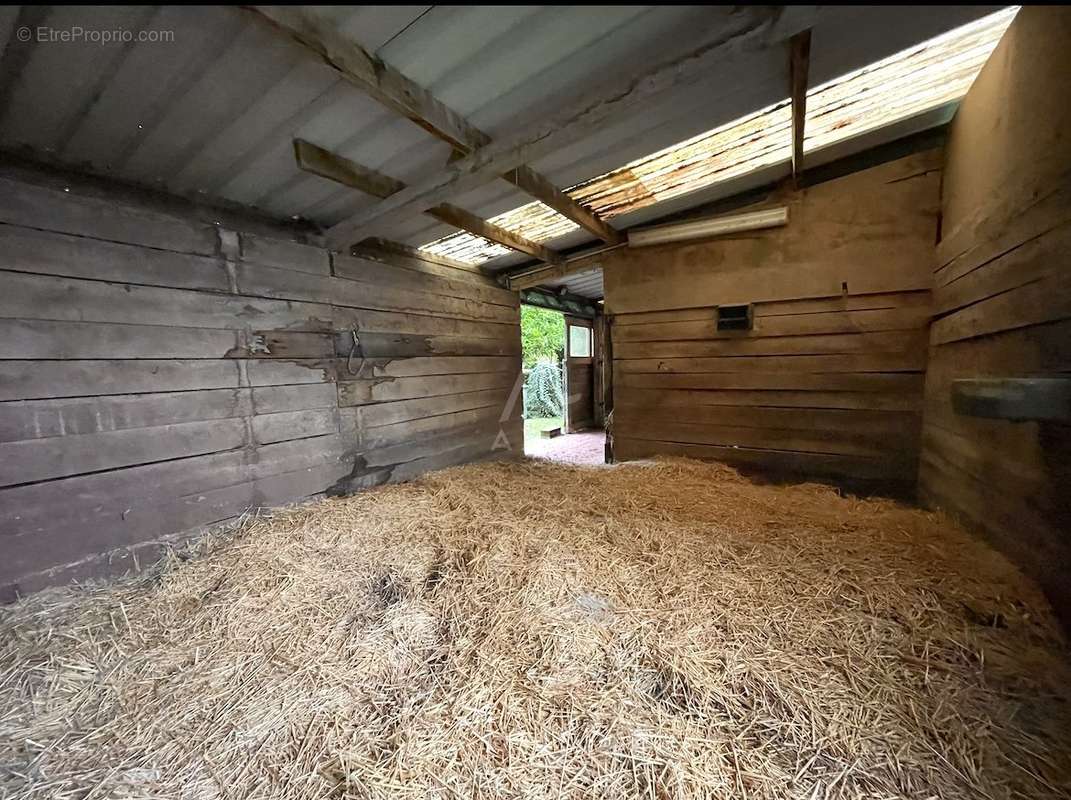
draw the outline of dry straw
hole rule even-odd
[[[846,499],[825,488],[756,486],[724,467],[669,460],[603,469],[534,464],[486,464],[448,470],[412,483],[306,505],[247,522],[231,537],[213,541],[137,580],[39,594],[0,612],[0,796],[16,798],[539,798],[1067,798],[1070,772],[1067,649],[1039,592],[1002,559],[941,517],[876,501]]]

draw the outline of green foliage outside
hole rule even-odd
[[[531,368],[541,361],[549,361],[559,365],[564,354],[565,328],[563,315],[559,312],[527,305],[521,305],[522,361],[524,369]]]
[[[526,418],[539,418],[560,417],[564,410],[564,390],[561,371],[557,364],[542,360],[530,370],[527,376],[524,394],[524,414]]]
[[[561,417],[564,405],[564,388],[562,380],[561,367],[565,346],[565,325],[563,315],[559,312],[528,305],[521,305],[522,362],[527,374],[524,389],[524,415],[526,419]]]

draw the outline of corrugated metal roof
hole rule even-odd
[[[944,105],[963,96],[1013,18],[1016,7],[996,13],[808,90],[804,153],[850,139]],[[607,220],[771,166],[791,159],[791,105],[787,96],[783,101],[566,190],[571,196]],[[492,223],[539,242],[551,240],[578,229],[576,225],[539,202],[531,202],[490,219]],[[510,253],[508,249],[468,233],[458,232],[425,245],[422,249],[470,263],[480,263]]]
[[[377,201],[296,168],[291,149],[292,138],[302,137],[407,182],[439,172],[449,155],[449,146],[369,99],[316,58],[245,9],[213,6],[0,7],[0,148],[186,196],[245,204],[282,219],[299,215],[327,227]],[[732,6],[344,6],[310,8],[433,93],[493,137],[508,134],[599,86],[604,77],[639,72],[656,54],[661,61],[695,48],[732,14]],[[737,58],[718,74],[661,98],[640,116],[604,129],[531,165],[560,186],[572,186],[781,101],[787,84],[787,59],[783,46]],[[856,7],[827,5],[819,11],[812,44],[812,81],[825,82],[995,10],[993,6]],[[170,42],[20,41],[16,29],[28,22],[52,30],[170,31]],[[454,199],[457,204],[487,218],[523,205],[531,199],[501,180]],[[451,229],[422,215],[377,232],[386,237],[418,245],[443,236]],[[562,229],[554,244],[569,245],[591,240],[587,232]]]
[[[604,296],[603,275],[601,267],[574,273],[547,281],[543,286],[556,289],[564,287],[571,294],[592,299],[600,299]]]

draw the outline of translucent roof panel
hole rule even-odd
[[[810,152],[879,129],[962,98],[1019,9],[1012,6],[809,90],[806,119],[804,149]],[[606,219],[678,197],[791,159],[791,104],[787,96],[784,100],[567,189],[568,194]],[[577,230],[576,225],[537,200],[491,218],[490,222],[540,243]],[[510,249],[465,232],[457,232],[424,245],[421,249],[475,265],[510,253]]]

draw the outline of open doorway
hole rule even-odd
[[[526,304],[521,305],[522,354],[524,378],[525,453],[530,456],[568,463],[600,464],[605,462],[605,433],[596,415],[594,378],[595,348],[592,320],[565,315],[559,311]]]

